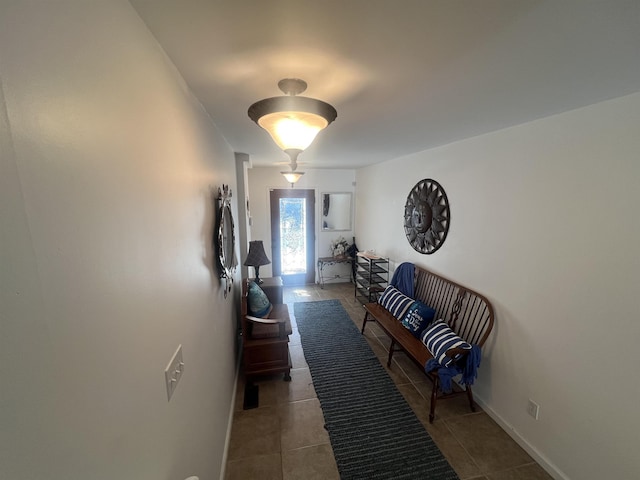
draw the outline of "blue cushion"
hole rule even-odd
[[[379,303],[393,315],[397,319],[402,319],[410,306],[414,301],[413,299],[403,294],[393,286],[388,285],[379,299]]]
[[[442,367],[451,367],[461,356],[461,354],[456,355],[452,358],[445,354],[449,349],[458,347],[464,349],[471,350],[472,346],[454,333],[444,321],[440,319],[430,326],[425,329],[421,336],[422,341],[426,346],[429,351]]]
[[[255,282],[251,281],[248,286],[248,290],[247,294],[248,298],[248,311],[249,315],[261,318],[267,317],[272,310],[272,306],[268,298],[264,292]]]
[[[422,332],[433,319],[435,315],[435,310],[432,308],[419,301],[415,301],[408,309],[402,320],[402,323],[415,337],[419,337]]]

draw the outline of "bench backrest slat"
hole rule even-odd
[[[493,309],[489,301],[482,295],[445,278],[416,265],[415,270],[415,282],[414,295],[416,299],[421,301],[436,310],[436,318],[443,318],[457,334],[467,342],[481,346],[483,345],[492,329],[494,320]]]
[[[457,290],[455,286],[434,275],[425,275],[426,271],[416,267],[415,298],[421,301],[436,310],[436,317],[445,319],[447,322],[452,314],[453,301]]]

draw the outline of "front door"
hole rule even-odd
[[[270,196],[273,272],[273,276],[281,276],[285,285],[292,285],[311,284],[315,282],[315,235],[314,231],[315,219],[315,191],[310,189],[274,189],[270,191]]]

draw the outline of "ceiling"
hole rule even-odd
[[[312,146],[300,155],[299,162],[307,168],[355,168],[402,156],[623,95],[640,91],[640,1],[636,0],[464,0],[130,0],[133,5],[235,152],[248,153],[255,167],[287,163],[288,157],[276,147],[268,134],[249,119],[246,111],[253,102],[281,94],[276,83],[284,77],[303,78],[310,86],[303,95],[327,101],[338,110],[338,119],[319,135]]]

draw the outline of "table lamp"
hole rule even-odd
[[[246,259],[244,263],[245,266],[253,266],[255,269],[255,283],[260,284],[264,282],[259,277],[259,266],[270,264],[271,262],[266,255],[265,250],[264,252],[263,242],[259,240],[254,241],[249,241],[249,250]]]

